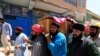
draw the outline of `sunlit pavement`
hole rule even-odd
[[[14,46],[11,47],[11,53],[7,56],[14,56],[14,52],[13,54],[14,50]],[[1,51],[3,51],[3,47],[0,47],[0,56],[4,56],[4,53]],[[31,56],[31,52],[29,50],[29,56]]]
[[[2,46],[1,41],[0,42],[0,56],[5,56],[5,54],[3,52],[4,50]],[[11,46],[11,53],[8,55],[6,56],[14,56],[14,46]],[[29,56],[31,56],[31,51],[29,51]],[[29,44],[29,46],[30,46],[30,45]]]
[[[4,51],[3,47],[0,47],[0,56],[4,56],[3,50]],[[9,54],[9,56],[14,56],[13,51],[14,51],[14,46],[12,46],[11,48],[11,52],[13,52]]]
[[[3,47],[0,47],[0,56],[5,56],[3,52],[1,51],[3,51]],[[12,46],[11,49],[12,53],[9,53],[11,54],[7,56],[14,56],[13,52],[14,50],[14,46]],[[31,56],[31,52],[29,50],[29,56]],[[100,47],[98,47],[98,48],[100,52]]]

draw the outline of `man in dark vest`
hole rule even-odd
[[[68,51],[68,56],[100,56],[100,53],[94,42],[84,36],[83,37],[84,26],[81,24],[77,24],[79,23],[75,24],[72,26],[73,30],[72,32],[73,36],[72,38],[72,42],[71,42],[67,45],[69,46]]]

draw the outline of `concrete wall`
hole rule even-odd
[[[66,2],[67,1],[61,0],[44,0],[44,2],[57,6],[68,10],[69,11],[73,13],[72,17],[73,15],[77,21],[84,21],[84,20],[86,17],[86,7],[81,7],[80,4],[80,0],[77,0],[77,5],[76,6]],[[85,4],[86,6],[86,0],[84,0]]]
[[[100,22],[99,20],[91,19],[91,24],[94,25],[99,22]]]
[[[51,4],[53,4],[66,9],[73,11],[77,11],[82,13],[86,12],[86,8],[81,8],[83,7],[77,6],[77,7],[72,5],[68,3],[63,0],[45,0],[45,2],[47,2]],[[78,3],[79,3],[79,2],[78,1]]]

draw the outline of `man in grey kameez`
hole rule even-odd
[[[32,56],[50,56],[51,54],[49,50],[48,49],[47,45],[47,41],[44,34],[43,33],[43,28],[38,24],[34,24],[32,27],[32,38],[31,39],[33,42],[32,48],[33,48],[32,52]]]

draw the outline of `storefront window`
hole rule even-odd
[[[63,0],[66,2],[71,4],[75,6],[77,6],[77,0]]]
[[[65,2],[69,3],[75,6],[77,6],[77,4],[78,4],[79,6],[84,8],[85,7],[85,0],[64,0]],[[78,2],[78,3],[77,3]]]
[[[28,15],[28,8],[26,7],[19,6],[11,4],[3,3],[2,2],[2,7],[3,9],[2,10],[4,15],[8,15],[17,16],[27,17]]]
[[[85,5],[85,0],[80,0],[80,4],[79,2],[80,7],[83,7],[84,9]]]

